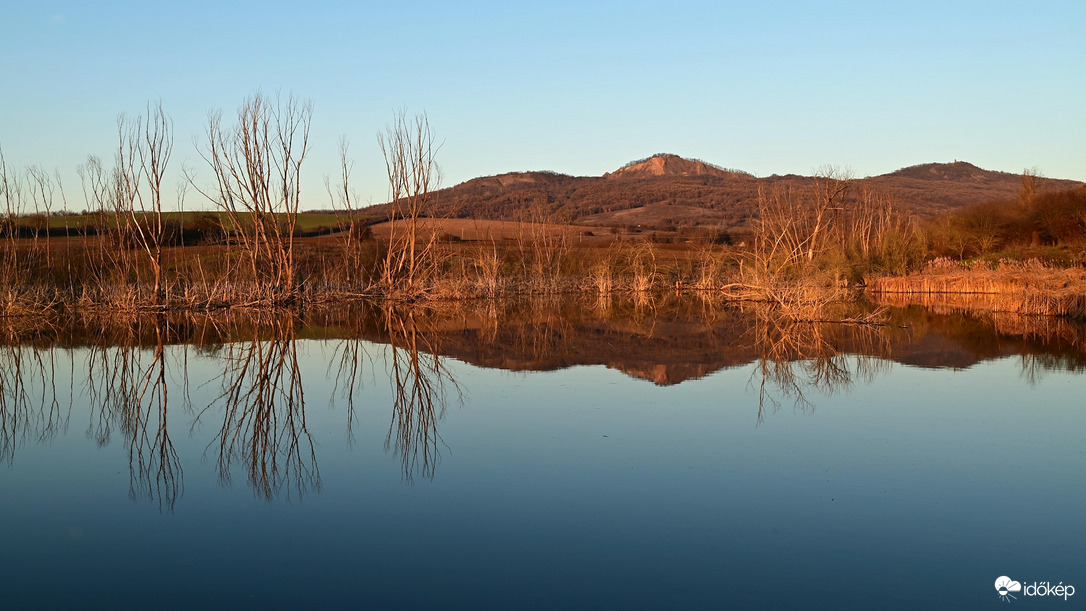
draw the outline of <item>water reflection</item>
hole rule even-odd
[[[440,459],[441,440],[438,430],[438,421],[444,417],[447,395],[447,387],[451,386],[461,400],[461,391],[440,357],[439,335],[434,329],[421,326],[427,319],[419,320],[411,309],[400,310],[390,306],[383,308],[390,349],[388,364],[394,397],[392,418],[385,441],[386,450],[391,447],[400,457],[403,475],[409,482],[417,473],[431,480]]]
[[[799,321],[771,306],[759,304],[745,309],[754,322],[743,337],[757,355],[748,385],[758,388],[757,423],[762,423],[767,413],[779,409],[784,398],[792,400],[794,407],[801,410],[811,410],[815,406],[807,397],[809,390],[828,396],[849,389],[857,379],[869,383],[879,374],[888,370],[891,364],[892,348],[887,325],[875,311],[860,317],[851,317],[841,313],[829,313],[825,322]]]
[[[62,321],[6,320],[0,323],[0,460],[11,464],[21,443],[45,443],[69,429],[75,396],[88,407],[87,436],[103,447],[119,442],[129,461],[129,493],[133,499],[146,499],[171,512],[184,493],[183,460],[175,440],[196,437],[222,485],[229,485],[240,471],[258,499],[300,498],[323,489],[318,452],[307,418],[306,387],[324,383],[303,372],[307,357],[299,356],[299,342],[313,339],[333,350],[326,369],[333,404],[345,405],[344,443],[353,444],[362,406],[389,414],[383,449],[398,459],[403,480],[434,479],[445,449],[440,426],[448,405],[464,396],[448,365],[448,356],[482,367],[542,371],[578,365],[601,365],[661,386],[678,384],[726,369],[750,367],[748,400],[757,425],[785,405],[808,411],[814,408],[813,395],[828,396],[871,381],[897,363],[918,367],[967,367],[987,359],[1017,357],[1022,378],[1035,385],[1051,370],[1086,371],[1086,326],[1068,320],[911,307],[889,307],[877,324],[870,324],[873,305],[827,313],[823,322],[798,321],[769,306],[734,307],[707,293],[692,298],[642,295],[579,300],[550,298],[521,302],[452,303],[422,307],[360,304],[353,307],[299,312],[230,312],[221,314],[93,317],[89,315]],[[188,363],[196,357],[217,362],[212,380],[195,379]],[[377,405],[361,399],[387,396],[365,378],[384,369],[392,392]],[[216,389],[208,396],[193,404],[193,389]]]
[[[133,332],[123,337],[122,343],[112,344],[105,341],[89,346],[86,367],[86,386],[90,412],[88,437],[95,439],[99,446],[109,445],[115,428],[122,437],[129,458],[129,495],[134,499],[144,497],[156,500],[161,508],[172,510],[183,491],[183,473],[181,462],[169,433],[167,414],[169,388],[165,349],[168,324],[164,317],[159,316],[148,319],[136,317],[129,322]],[[135,343],[149,332],[153,335],[154,341],[150,349]]]
[[[56,386],[57,352],[54,348],[22,343],[26,339],[38,336],[42,329],[26,325],[25,321],[9,320],[0,329],[2,336],[0,347],[0,463],[12,463],[17,447],[24,441],[46,442],[67,428],[71,412],[71,402],[63,406]]]
[[[441,439],[437,425],[444,415],[450,387],[461,401],[462,391],[442,359],[441,340],[444,334],[438,322],[442,319],[425,309],[384,304],[348,318],[343,324],[358,336],[337,341],[332,362],[336,364],[334,376],[333,395],[342,398],[347,408],[347,438],[353,442],[356,423],[356,394],[363,387],[366,361],[372,358],[366,348],[368,341],[360,338],[377,333],[385,347],[383,358],[392,391],[392,415],[385,438],[385,449],[395,453],[400,459],[403,478],[410,483],[417,475],[432,480],[440,460]]]
[[[218,355],[225,367],[220,379],[222,392],[210,405],[196,414],[193,427],[217,414],[222,419],[219,431],[207,448],[216,452],[219,481],[227,485],[231,483],[233,465],[240,463],[246,471],[248,481],[257,496],[271,501],[281,492],[301,497],[307,492],[321,490],[321,481],[312,436],[306,425],[305,400],[296,341],[296,316],[291,311],[261,315],[259,324],[248,327],[248,341],[237,341],[226,344]]]

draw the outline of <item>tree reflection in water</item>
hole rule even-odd
[[[814,405],[807,397],[808,390],[830,395],[850,388],[857,378],[869,382],[890,367],[891,342],[882,323],[873,318],[829,320],[797,320],[768,305],[758,304],[748,309],[754,321],[747,331],[747,339],[757,356],[747,385],[758,389],[757,423],[762,424],[768,411],[774,412],[782,406],[782,398],[792,399],[795,409],[813,410]]]
[[[353,444],[356,424],[356,397],[358,392],[363,386],[363,368],[369,356],[364,342],[358,339],[349,338],[338,341],[329,364],[329,369],[336,366],[333,382],[333,388],[329,402],[334,405],[337,397],[343,400],[346,406],[347,419],[345,436],[349,444]]]
[[[165,346],[170,327],[163,316],[150,318],[137,317],[128,321],[129,333],[121,334],[116,339],[103,334],[98,342],[88,347],[87,372],[87,395],[90,400],[90,420],[88,436],[96,440],[99,446],[109,445],[115,428],[122,436],[129,459],[129,495],[134,499],[145,497],[157,501],[160,508],[172,511],[178,499],[183,493],[183,472],[180,459],[168,431],[168,384]],[[149,336],[153,338],[150,349],[139,342]]]
[[[222,407],[222,425],[208,448],[216,447],[219,480],[230,485],[233,464],[244,464],[248,480],[257,496],[271,501],[280,492],[301,497],[307,492],[320,492],[321,480],[312,438],[306,424],[303,386],[296,345],[296,315],[290,312],[276,312],[260,315],[259,324],[252,324],[248,341],[228,343],[219,354],[225,365],[221,380],[222,392],[210,405],[197,414],[193,427],[217,407]]]
[[[62,408],[53,373],[57,365],[58,348],[51,345],[42,347],[22,342],[27,333],[36,334],[37,329],[20,327],[18,321],[6,320],[0,331],[3,335],[0,345],[0,463],[13,461],[17,445],[28,439],[34,442],[46,442],[67,428],[71,411],[71,402]]]
[[[440,336],[431,329],[422,329],[412,309],[401,310],[386,305],[384,314],[389,336],[390,357],[388,362],[394,394],[393,415],[385,441],[386,450],[391,447],[400,456],[404,478],[410,482],[417,473],[428,479],[432,479],[440,459],[439,445],[443,443],[438,432],[438,421],[445,416],[447,382],[462,400],[461,390],[442,361],[437,342]]]
[[[120,436],[129,461],[129,495],[150,500],[171,511],[185,490],[182,463],[168,424],[191,416],[192,434],[209,422],[214,433],[204,452],[214,456],[219,481],[228,485],[239,468],[259,498],[292,497],[322,490],[315,446],[306,419],[305,398],[297,344],[298,330],[305,324],[308,334],[338,338],[328,377],[334,377],[333,402],[346,402],[346,438],[353,441],[357,400],[363,391],[363,371],[383,363],[391,386],[391,412],[383,447],[398,458],[404,481],[435,477],[444,445],[439,429],[451,392],[462,401],[461,389],[445,364],[450,357],[487,367],[517,370],[554,370],[577,364],[603,365],[660,385],[677,384],[727,368],[750,367],[749,387],[757,393],[756,422],[790,402],[799,410],[813,410],[812,395],[832,395],[886,371],[895,360],[921,367],[968,367],[983,360],[1018,356],[1024,378],[1035,385],[1048,370],[1086,371],[1086,326],[1067,320],[994,314],[979,317],[904,308],[890,309],[887,327],[849,312],[804,320],[767,305],[734,306],[707,296],[682,302],[678,297],[635,295],[610,298],[602,315],[592,303],[544,298],[521,303],[488,302],[420,306],[380,304],[305,313],[289,312],[83,316],[66,325],[10,319],[0,321],[0,462],[12,463],[22,442],[47,442],[68,428],[74,397],[82,390],[89,407],[87,436],[104,447]],[[203,379],[189,383],[189,352],[206,355],[216,366],[218,388],[201,408],[193,410],[189,387],[203,388]]]
[[[1027,338],[1045,345],[1051,352],[1038,352],[1022,353],[1020,357],[1021,377],[1032,387],[1037,386],[1050,371],[1067,371],[1080,373],[1086,371],[1086,356],[1083,352],[1083,348],[1086,344],[1086,325],[1062,318],[1031,316],[1012,313],[995,313],[990,316],[991,324],[999,333]]]
[[[462,401],[462,392],[440,356],[441,335],[432,313],[415,307],[392,304],[385,304],[375,310],[375,321],[386,344],[385,362],[393,394],[392,414],[385,440],[385,449],[396,453],[400,459],[403,478],[410,483],[417,475],[431,480],[441,459],[440,450],[442,443],[437,424],[444,417],[449,387]],[[348,436],[353,439],[355,392],[361,385],[361,371],[366,354],[363,340],[345,339],[336,348],[338,368],[335,377],[335,391],[346,400],[348,412]]]

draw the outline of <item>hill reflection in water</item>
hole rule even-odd
[[[895,363],[924,368],[966,368],[987,360],[1018,356],[1023,377],[1035,384],[1048,370],[1081,371],[1086,367],[1086,328],[1067,320],[1001,315],[974,316],[947,309],[939,312],[919,307],[890,308],[878,324],[793,321],[764,305],[728,306],[704,298],[674,297],[652,301],[645,298],[586,303],[565,299],[410,306],[360,303],[350,308],[276,313],[233,311],[217,314],[180,314],[58,320],[6,319],[0,354],[0,457],[11,463],[20,444],[47,441],[70,426],[75,398],[90,405],[87,436],[103,447],[119,439],[128,454],[131,497],[154,499],[164,510],[172,509],[184,490],[183,468],[173,441],[178,429],[166,425],[175,418],[187,422],[188,432],[213,430],[204,455],[215,462],[220,483],[227,486],[240,470],[258,499],[297,498],[322,489],[318,455],[307,420],[306,387],[329,382],[304,378],[298,354],[299,341],[314,341],[331,348],[327,368],[335,400],[345,407],[345,434],[352,439],[366,366],[381,361],[392,391],[385,450],[399,456],[404,480],[434,477],[441,458],[440,424],[449,400],[463,402],[463,394],[445,360],[448,356],[480,367],[519,371],[549,371],[580,365],[602,365],[661,386],[680,384],[723,369],[750,367],[749,389],[756,397],[756,423],[784,404],[811,409],[810,391],[826,396],[873,379]],[[213,358],[219,372],[213,380],[195,380],[187,368],[192,354]],[[826,320],[854,320],[857,313],[870,313],[872,305],[846,305],[825,314]],[[203,405],[193,405],[190,392],[193,385],[218,389]]]
[[[156,607],[319,608],[713,608],[717,606],[807,608],[914,608],[992,605],[995,575],[1071,581],[1085,570],[1076,546],[1066,544],[1086,498],[1075,482],[1083,477],[1081,386],[1083,327],[1062,320],[967,314],[959,308],[892,307],[874,324],[857,324],[875,305],[850,306],[821,314],[828,322],[801,322],[762,306],[729,307],[704,298],[641,298],[597,301],[547,300],[406,306],[359,304],[351,308],[59,320],[10,319],[0,322],[0,522],[4,522],[1,583],[8,608]],[[992,537],[1026,524],[1029,537]],[[744,587],[721,592],[721,576]]]

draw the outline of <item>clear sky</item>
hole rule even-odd
[[[598,175],[655,152],[670,152],[757,174],[808,173],[825,163],[851,167],[857,176],[880,174],[918,163],[966,160],[985,168],[1013,172],[1035,167],[1047,176],[1086,180],[1086,1],[886,2],[515,2],[154,2],[7,0],[0,5],[0,145],[10,165],[38,164],[61,171],[72,210],[83,207],[75,169],[90,153],[112,159],[117,114],[139,114],[150,100],[161,100],[175,123],[174,182],[185,163],[202,179],[211,179],[192,142],[202,138],[208,110],[219,107],[229,119],[246,96],[255,91],[291,93],[314,102],[312,153],[303,169],[305,208],[328,207],[322,177],[335,172],[338,139],[347,136],[355,162],[355,185],[363,203],[386,200],[384,169],[375,137],[398,108],[426,112],[444,145],[439,155],[446,186],[484,175],[543,169],[578,175]]]

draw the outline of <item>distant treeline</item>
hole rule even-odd
[[[15,238],[26,239],[52,237],[93,236],[100,235],[97,227],[84,225],[57,227],[46,227],[26,225],[9,222],[0,222],[0,238]]]
[[[37,215],[0,219],[0,239],[7,238],[23,239],[46,238],[110,236],[125,236],[139,231],[135,226],[124,223],[117,224],[113,218],[95,213],[68,216],[71,222],[61,226],[47,224],[45,216]],[[162,246],[175,246],[225,243],[238,233],[223,222],[219,215],[212,213],[188,213],[163,220]],[[318,225],[307,228],[295,226],[289,234],[296,238],[312,238],[355,229],[356,233],[366,233],[372,225],[385,219],[371,217],[351,219],[342,219],[330,225]],[[150,228],[145,220],[140,224],[146,233]],[[64,218],[61,214],[51,218]]]
[[[926,224],[933,256],[963,259],[982,257],[999,257],[1019,259],[1038,255],[1070,261],[1080,260],[1086,247],[1086,186],[1064,191],[1038,193],[1027,176],[1019,198],[1012,200],[993,201],[972,205],[946,214]]]

